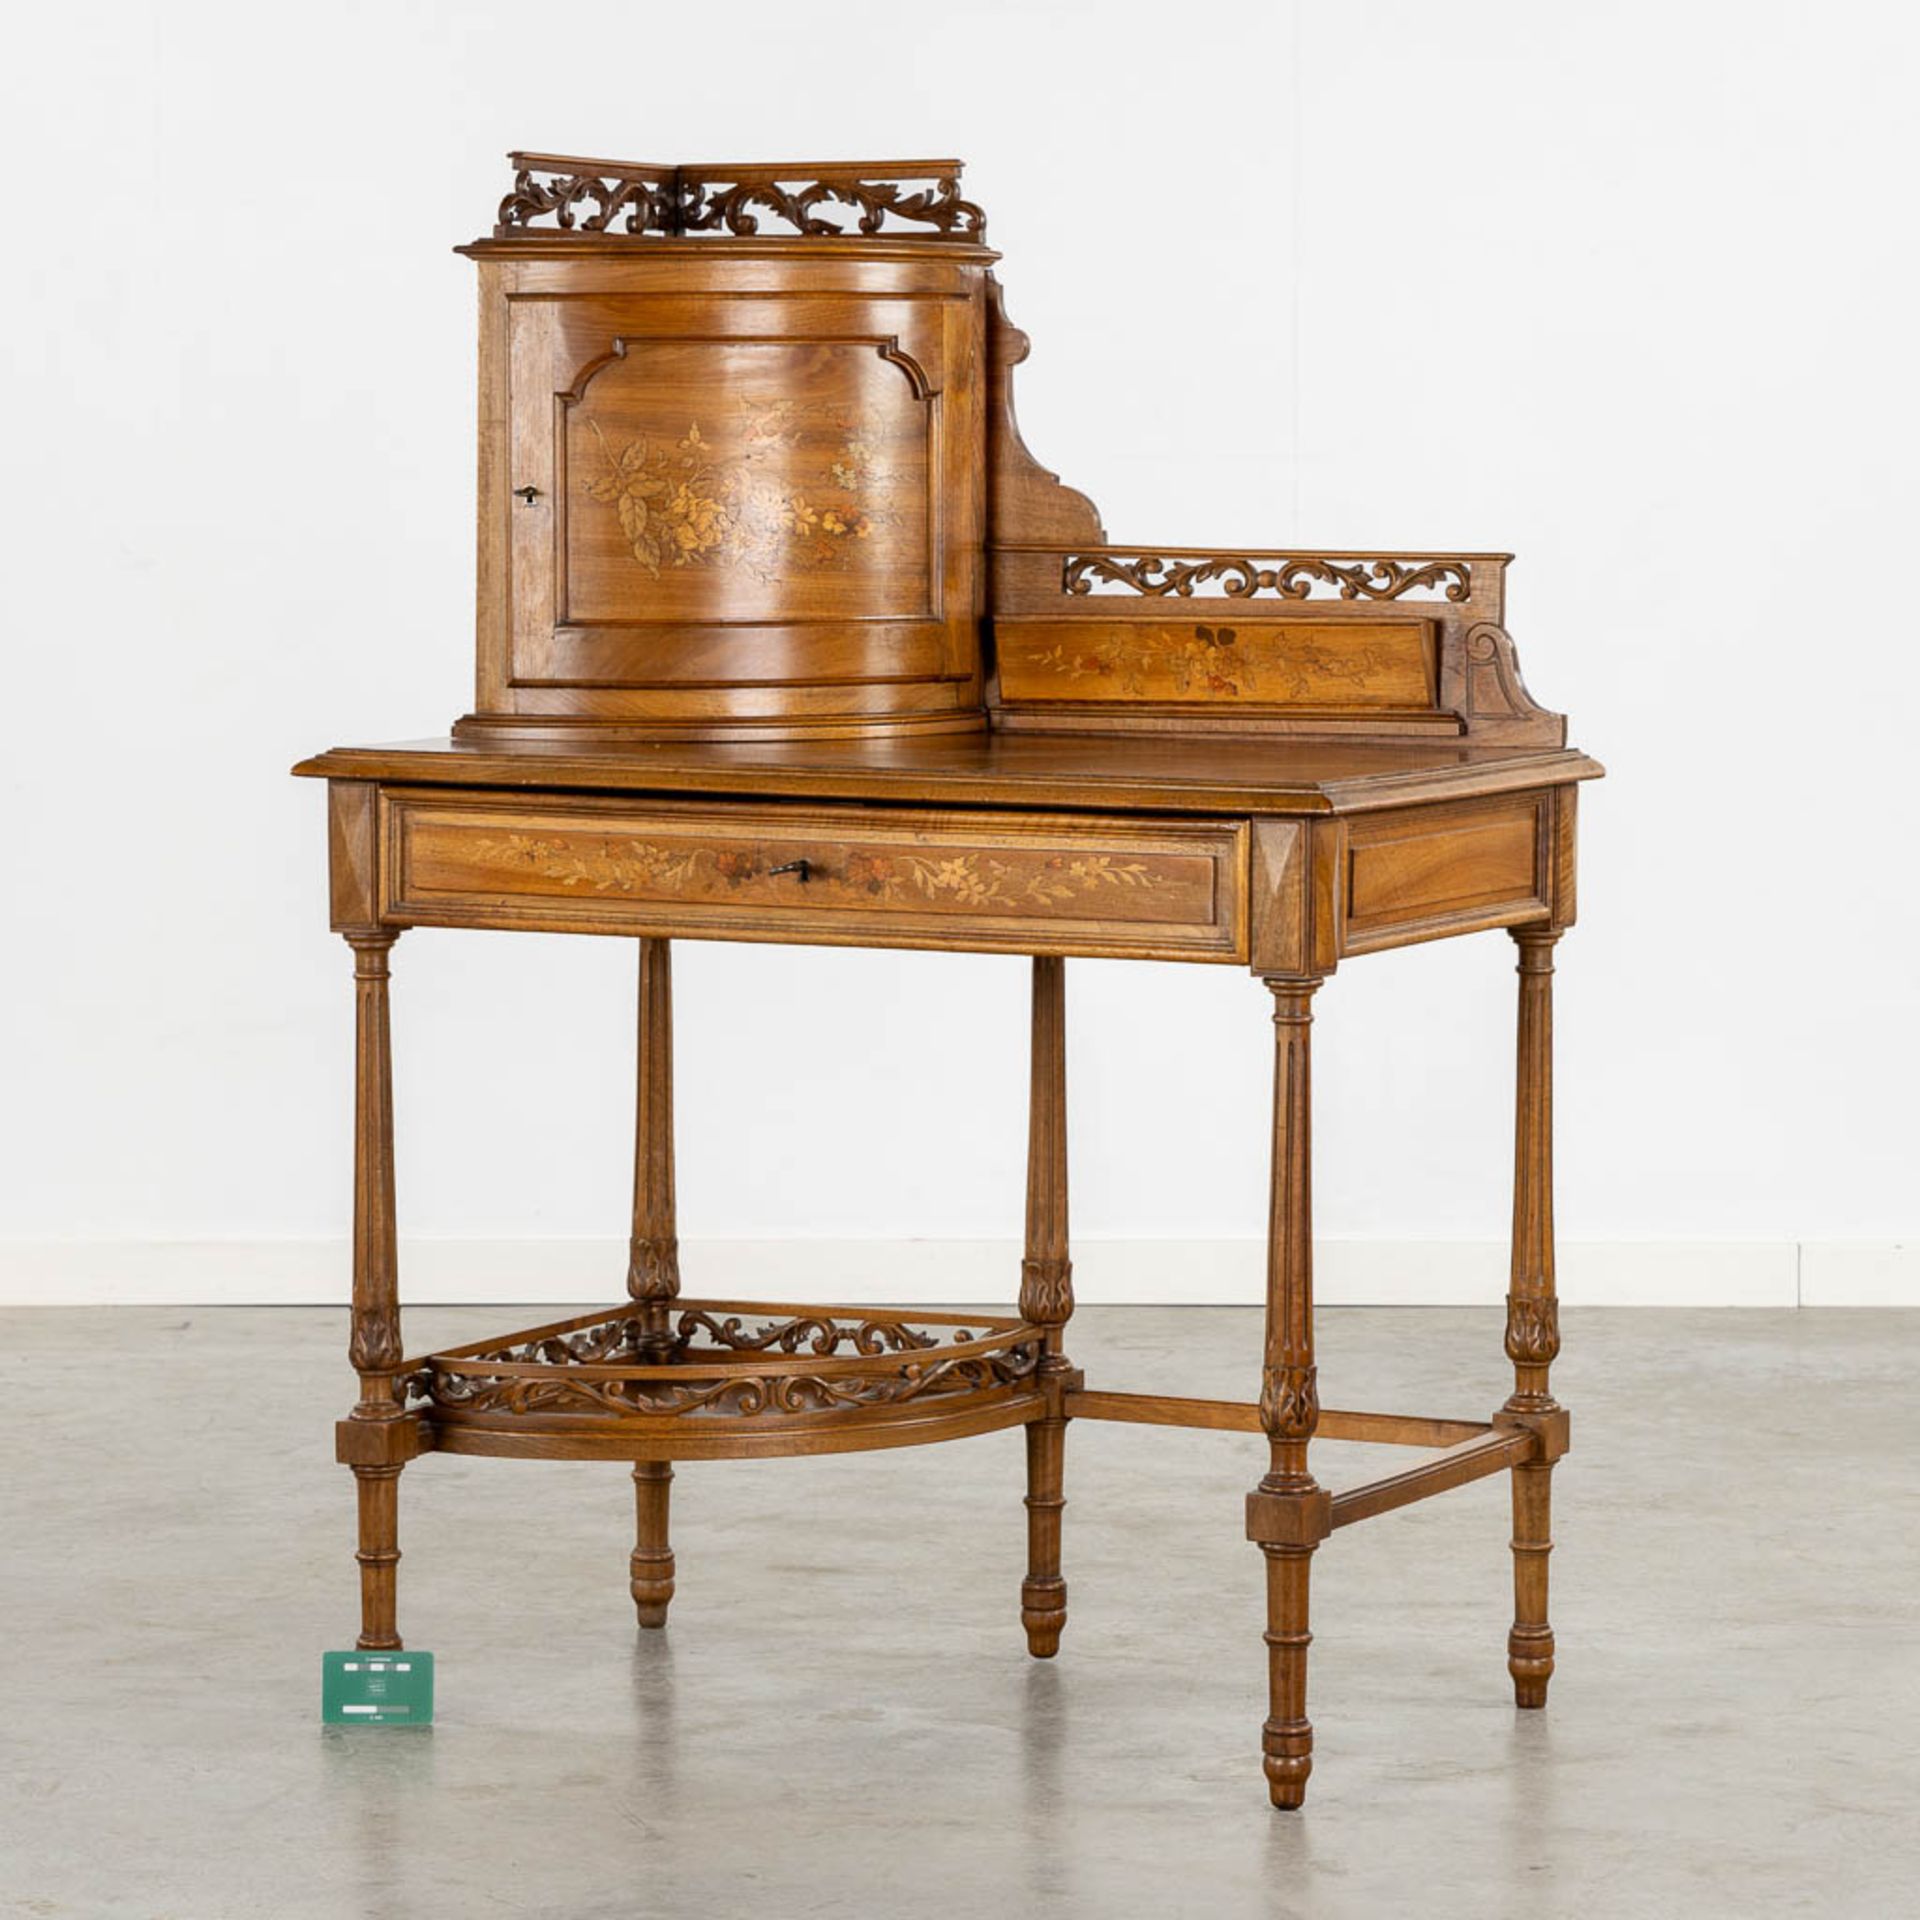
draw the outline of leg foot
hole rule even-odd
[[[1550,1541],[1550,1464],[1528,1464],[1512,1469],[1515,1617],[1508,1641],[1508,1668],[1514,1684],[1516,1706],[1523,1709],[1544,1708],[1554,1667],[1555,1643],[1547,1612]]]
[[[669,1462],[636,1462],[632,1471],[636,1501],[636,1546],[630,1558],[630,1588],[640,1627],[652,1629],[664,1628],[675,1589],[675,1561],[669,1542],[669,1491],[674,1472]]]
[[[1063,1494],[1065,1420],[1042,1419],[1026,1426],[1028,1489],[1025,1504],[1028,1514],[1029,1570],[1021,1592],[1021,1618],[1032,1657],[1049,1659],[1057,1653],[1067,1614],[1067,1587],[1061,1575],[1061,1515],[1066,1503]]]
[[[1268,1571],[1268,1625],[1264,1637],[1269,1659],[1270,1712],[1262,1731],[1263,1768],[1273,1806],[1287,1811],[1302,1807],[1312,1766],[1313,1732],[1305,1711],[1307,1652],[1312,1637],[1308,1629],[1308,1593],[1312,1548],[1263,1545]]]
[[[355,1466],[358,1500],[359,1542],[356,1557],[360,1571],[362,1628],[355,1645],[362,1650],[398,1650],[403,1645],[396,1628],[397,1565],[401,1557],[397,1542],[397,1488],[400,1466]]]

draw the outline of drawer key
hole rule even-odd
[[[783,874],[793,873],[797,875],[800,882],[804,884],[809,880],[811,862],[804,857],[769,869],[767,877],[776,877]]]

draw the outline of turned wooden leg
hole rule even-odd
[[[636,1502],[636,1546],[630,1558],[630,1590],[642,1628],[663,1628],[674,1592],[674,1559],[669,1540],[669,1506],[673,1467],[668,1461],[636,1462],[632,1471]]]
[[[1566,1443],[1566,1418],[1549,1391],[1549,1370],[1559,1348],[1555,1287],[1552,1185],[1552,972],[1557,930],[1513,929],[1518,950],[1519,990],[1515,1170],[1511,1268],[1505,1346],[1515,1370],[1514,1389],[1498,1417],[1502,1424],[1530,1426],[1541,1439],[1540,1456],[1511,1470],[1515,1609],[1508,1645],[1508,1664],[1519,1708],[1544,1708],[1556,1658],[1548,1611],[1551,1467]]]
[[[679,1292],[673,1127],[671,949],[665,939],[645,938],[639,940],[635,1160],[628,1291],[641,1306],[643,1354],[663,1360],[671,1353],[670,1307]],[[636,1545],[630,1557],[630,1590],[642,1628],[663,1628],[674,1592],[674,1557],[670,1546],[669,1513],[672,1466],[667,1460],[635,1463]]]
[[[1042,1329],[1045,1345],[1039,1377],[1048,1394],[1049,1413],[1026,1428],[1029,1567],[1021,1593],[1021,1617],[1032,1656],[1045,1659],[1056,1654],[1066,1619],[1067,1588],[1060,1570],[1066,1420],[1059,1413],[1071,1367],[1062,1350],[1063,1329],[1073,1310],[1068,1228],[1065,1044],[1064,960],[1039,956],[1033,962],[1030,1114],[1025,1244],[1020,1295],[1021,1318]]]
[[[354,1194],[350,1360],[360,1377],[360,1399],[342,1428],[341,1451],[356,1475],[362,1624],[357,1643],[363,1649],[396,1649],[402,1645],[396,1625],[398,1479],[409,1447],[396,1375],[402,1355],[398,1305],[388,957],[398,935],[390,931],[373,930],[346,936],[355,953],[356,1031]]]
[[[1276,1057],[1265,1349],[1260,1413],[1270,1447],[1270,1468],[1248,1500],[1248,1533],[1266,1555],[1269,1710],[1262,1735],[1263,1767],[1273,1805],[1287,1810],[1301,1807],[1312,1768],[1313,1734],[1306,1707],[1310,1567],[1314,1550],[1330,1530],[1330,1498],[1313,1478],[1307,1455],[1318,1417],[1311,1292],[1310,1032],[1312,996],[1319,981],[1268,979],[1274,999]]]

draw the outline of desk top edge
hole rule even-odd
[[[295,775],[408,784],[933,805],[1219,814],[1338,814],[1582,781],[1602,776],[1605,768],[1578,749],[1437,744],[974,734],[914,741],[781,742],[764,744],[650,743],[614,750],[535,742],[502,746],[437,739],[334,748],[295,764]]]

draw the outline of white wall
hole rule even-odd
[[[349,957],[324,931],[321,793],[283,769],[327,743],[435,734],[465,705],[471,646],[471,285],[448,248],[488,225],[510,145],[663,158],[961,152],[1035,353],[1020,387],[1027,437],[1132,540],[1514,548],[1511,615],[1534,686],[1613,772],[1586,796],[1582,928],[1562,947],[1562,1220],[1593,1297],[1825,1297],[1912,1292],[1920,1034],[1910,737],[1920,710],[1914,542],[1914,16],[1896,5],[1136,4],[729,6],[358,4],[71,4],[10,29],[4,789],[10,817],[0,1282],[16,1297],[340,1297],[348,1183]],[[1021,1179],[1023,962],[686,945],[679,961],[682,1221],[689,1239],[998,1240],[1017,1232]],[[421,932],[395,955],[403,1225],[411,1235],[530,1240],[622,1233],[631,1053],[631,951],[618,943]],[[1216,1298],[1254,1285],[1264,1199],[1266,996],[1232,969],[1072,967],[1076,1225],[1088,1241],[1182,1243],[1084,1255],[1121,1292]],[[1425,1270],[1476,1299],[1500,1293],[1511,1008],[1507,943],[1495,935],[1355,964],[1320,996],[1320,1225],[1329,1236],[1478,1249]],[[465,1289],[582,1289],[496,1260]],[[440,1291],[463,1292],[461,1256],[432,1269]]]

